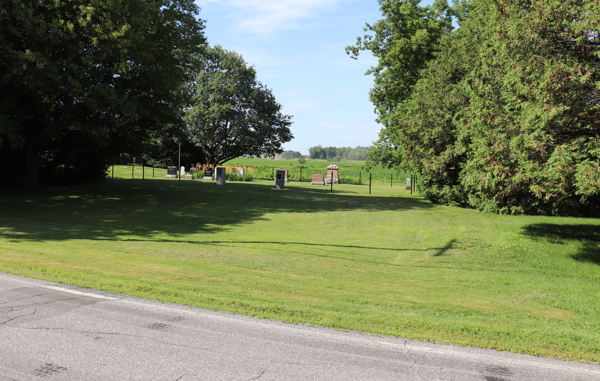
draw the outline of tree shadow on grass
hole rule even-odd
[[[212,233],[222,231],[232,226],[247,224],[264,218],[266,213],[312,213],[317,218],[320,213],[362,210],[367,212],[390,211],[402,211],[433,208],[432,204],[422,199],[403,197],[388,197],[360,194],[362,187],[353,192],[351,186],[346,186],[346,191],[329,192],[329,188],[288,186],[283,190],[276,190],[272,185],[249,183],[236,183],[223,186],[197,181],[185,181],[116,179],[88,185],[66,188],[47,188],[34,194],[19,194],[14,192],[0,191],[0,237],[18,242],[25,241],[57,241],[75,239],[114,239],[126,235],[149,237],[164,233],[175,238],[194,233]]]
[[[547,240],[552,243],[558,244],[562,244],[568,241],[578,241],[582,243],[579,251],[571,257],[577,261],[594,263],[600,266],[600,225],[586,224],[563,225],[559,224],[549,224],[541,223],[524,226],[523,234],[533,239],[538,239],[542,238]]]

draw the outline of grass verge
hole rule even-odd
[[[113,292],[267,318],[439,342],[490,348],[549,357],[600,362],[600,220],[482,214],[476,211],[434,205],[409,192],[387,186],[374,187],[372,196],[366,186],[338,185],[331,194],[329,188],[290,182],[283,191],[274,189],[272,182],[230,183],[223,187],[199,181],[180,181],[161,178],[132,179],[118,178],[112,179],[97,184],[66,188],[48,188],[28,196],[0,190],[0,271]]]

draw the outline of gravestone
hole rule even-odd
[[[204,173],[203,180],[212,181],[213,179],[213,168],[211,167],[207,167],[204,169]]]
[[[169,178],[176,178],[177,176],[177,167],[175,166],[168,166],[167,169],[167,173],[166,177]]]
[[[283,189],[286,180],[285,179],[285,175],[287,171],[281,169],[277,169],[279,170],[276,170],[275,183],[277,189]]]
[[[244,168],[242,167],[238,167],[240,168],[236,168],[238,169],[236,170],[239,175],[243,176],[244,174]]]
[[[412,186],[412,183],[411,178],[406,178],[405,190],[411,190]]]
[[[324,175],[322,174],[313,174],[312,176],[312,180],[311,185],[325,185]]]
[[[286,169],[280,169],[276,171],[283,171],[284,173],[284,182],[288,182],[288,170]]]
[[[185,167],[183,166],[181,166],[180,171],[180,175],[182,178],[185,174]]]
[[[226,181],[226,168],[224,167],[217,167],[216,170],[216,184],[219,185],[225,185]]]
[[[325,180],[325,184],[331,184],[332,180],[334,184],[339,184],[339,175],[338,177],[339,166],[333,165],[329,165],[327,168],[328,174],[326,179]]]
[[[191,173],[193,174],[197,172],[197,168],[195,167],[191,167],[190,170]]]

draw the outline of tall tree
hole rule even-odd
[[[119,1],[95,0],[64,0],[48,1],[26,0],[4,0],[0,9],[0,151],[3,163],[0,173],[4,179],[16,177],[23,187],[34,189],[38,183],[38,169],[50,174],[66,168],[84,167],[94,161],[95,176],[101,176],[109,154],[118,152],[123,146],[143,141],[149,132],[167,123],[177,123],[180,119],[185,95],[177,91],[186,80],[195,55],[201,53],[204,46],[203,22],[197,19],[198,9],[193,0]]]
[[[242,155],[271,156],[283,152],[282,144],[292,140],[293,136],[290,130],[291,116],[282,114],[281,105],[277,103],[271,91],[256,79],[256,70],[248,66],[240,55],[217,46],[208,49],[198,66],[196,80],[191,86],[194,92],[191,106],[186,112],[186,132],[192,141],[204,151],[205,158],[208,164],[219,164]]]
[[[449,33],[452,29],[452,16],[446,0],[436,0],[433,5],[424,7],[419,6],[420,0],[378,0],[383,18],[375,23],[365,25],[364,32],[370,32],[362,37],[358,37],[355,46],[346,46],[346,51],[353,59],[357,59],[362,51],[370,51],[372,55],[378,58],[378,64],[368,70],[365,75],[374,75],[374,87],[370,91],[370,98],[375,107],[379,122],[386,126],[392,122],[389,118],[398,104],[410,97],[413,88],[421,76],[420,72],[433,57],[439,49],[439,41],[441,37]]]
[[[460,16],[460,29],[440,39],[437,51],[422,71],[408,98],[395,104],[380,135],[376,150],[372,151],[375,160],[396,166],[410,167],[421,172],[426,197],[436,202],[467,205],[483,210],[504,213],[570,215],[585,214],[600,215],[600,95],[599,5],[596,0],[539,1],[505,0],[501,1],[475,0],[458,4],[451,13]]]

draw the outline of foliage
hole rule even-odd
[[[227,181],[243,181],[247,182],[252,181],[254,177],[251,173],[246,173],[242,174],[235,172],[227,172]]]
[[[450,204],[468,205],[481,210],[505,213],[568,215],[579,214],[600,215],[600,175],[598,163],[600,159],[600,57],[598,29],[600,7],[594,1],[531,1],[509,0],[498,2],[477,0],[458,4],[450,13],[460,16],[461,29],[438,39],[434,56],[420,72],[420,78],[412,85],[410,96],[393,104],[375,149],[371,153],[371,160],[399,168],[415,169],[423,174],[426,195],[430,200]],[[399,69],[404,62],[390,60]]]
[[[346,46],[346,51],[352,58],[357,59],[361,51],[368,50],[371,54],[379,59],[376,66],[367,71],[367,75],[373,74],[375,78],[374,88],[370,92],[370,98],[376,108],[379,122],[386,126],[393,122],[389,119],[397,104],[410,97],[413,87],[420,77],[420,70],[424,68],[429,60],[433,59],[435,52],[439,49],[438,40],[452,29],[451,15],[446,1],[438,0],[430,7],[419,7],[420,0],[378,0],[384,18],[373,24],[365,24],[364,32],[374,32],[357,38],[355,46]]]
[[[347,147],[323,147],[320,145],[318,146],[314,146],[309,148],[309,157],[312,159],[318,159],[334,161],[348,160],[357,161],[363,161],[367,159],[368,155],[369,147],[361,147],[359,146],[355,148]]]
[[[197,19],[198,9],[193,0],[64,1],[5,0],[0,10],[0,147],[3,166],[0,178],[11,181],[16,177],[23,187],[34,189],[38,183],[38,167],[45,177],[55,178],[66,170],[79,174],[90,173],[94,179],[102,175],[111,158],[120,152],[132,152],[136,144],[145,140],[149,132],[159,130],[164,124],[178,124],[185,96],[177,90],[187,79],[187,70],[196,55],[201,53],[204,45],[203,21]]]
[[[242,155],[259,156],[272,156],[283,151],[282,144],[291,140],[293,136],[289,128],[291,124],[291,116],[281,114],[281,105],[277,103],[271,91],[256,79],[256,70],[248,66],[240,55],[217,46],[208,49],[205,56],[201,59],[196,69],[199,73],[192,86],[194,93],[192,100],[192,107],[186,111],[186,132],[194,144],[201,148],[207,164],[220,164]]]
[[[281,153],[281,156],[285,159],[295,159],[302,158],[302,154],[298,151],[286,150]]]

